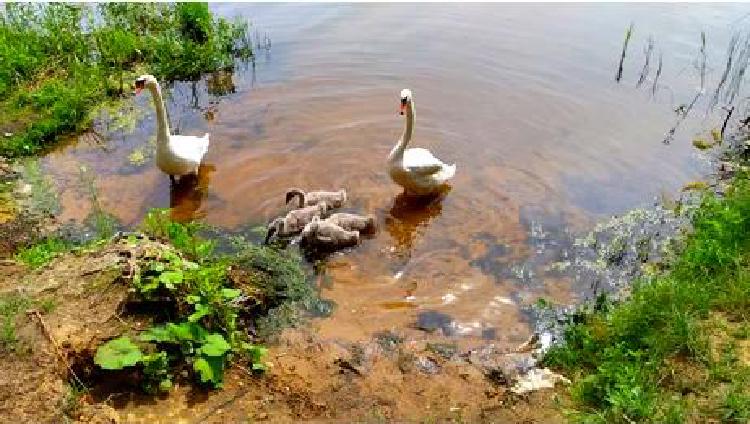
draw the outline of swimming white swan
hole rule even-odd
[[[157,165],[162,171],[170,176],[170,181],[175,182],[175,176],[180,176],[188,174],[197,174],[198,168],[209,147],[209,133],[201,137],[194,136],[174,135],[170,133],[169,124],[167,120],[166,110],[159,85],[155,77],[151,75],[143,75],[135,80],[136,95],[144,88],[147,88],[151,93],[156,111],[157,125],[157,142],[156,161]]]
[[[408,89],[403,89],[401,93],[401,116],[406,112],[406,119],[405,128],[402,136],[390,153],[388,159],[388,171],[392,180],[403,187],[407,194],[426,195],[438,192],[443,185],[455,175],[456,165],[448,165],[439,160],[428,149],[418,148],[405,149],[412,137],[415,113],[412,92]]]

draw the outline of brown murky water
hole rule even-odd
[[[596,219],[653,201],[661,192],[671,192],[705,172],[690,139],[721,122],[717,113],[707,113],[704,101],[677,131],[671,146],[661,142],[675,120],[674,108],[691,100],[700,82],[694,62],[700,48],[700,31],[707,32],[710,82],[718,78],[729,36],[747,22],[744,5],[449,5],[445,4],[353,5],[212,5],[220,14],[245,16],[272,38],[272,48],[258,52],[255,66],[245,65],[234,75],[232,88],[204,82],[176,84],[168,104],[173,127],[185,134],[211,133],[211,147],[198,182],[170,191],[169,179],[158,171],[148,156],[142,166],[129,165],[128,157],[154,134],[154,116],[149,97],[139,97],[130,107],[137,118],[134,127],[102,129],[104,142],[85,137],[46,156],[45,164],[62,190],[63,219],[82,219],[89,212],[86,191],[79,182],[79,166],[85,165],[97,175],[97,187],[105,209],[127,224],[136,224],[148,208],[173,206],[178,217],[198,217],[227,228],[261,224],[284,211],[283,194],[290,187],[337,189],[345,186],[351,197],[350,210],[377,215],[380,231],[355,250],[330,257],[323,295],[338,304],[333,316],[316,322],[322,335],[356,341],[390,328],[412,328],[419,320],[467,343],[484,340],[513,345],[525,339],[530,329],[520,307],[542,297],[561,304],[575,301],[579,295],[565,279],[546,277],[541,264],[530,268],[525,260],[534,252],[533,238],[551,241],[567,233],[583,230]],[[417,115],[414,145],[429,148],[445,161],[459,166],[451,191],[441,200],[419,206],[405,201],[387,175],[384,159],[400,134],[403,122],[397,114],[399,91],[406,86],[414,91]],[[651,34],[664,58],[661,82],[653,95],[651,80],[636,89],[646,38]],[[613,82],[624,32],[631,20],[636,24],[622,83]]]

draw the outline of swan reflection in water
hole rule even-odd
[[[184,175],[176,182],[170,185],[170,199],[171,219],[177,222],[188,222],[195,219],[199,219],[206,216],[206,211],[201,209],[202,203],[208,196],[208,192],[211,174],[217,169],[213,164],[200,164],[197,175],[193,174]]]
[[[394,241],[400,255],[409,256],[420,229],[425,228],[433,218],[437,217],[442,211],[442,202],[451,189],[449,185],[444,187],[440,192],[429,196],[410,196],[404,193],[397,195],[386,219],[386,229]]]

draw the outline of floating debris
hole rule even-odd
[[[697,138],[692,141],[693,146],[701,150],[705,150],[710,148],[714,146],[714,143],[709,142],[703,138]]]
[[[706,190],[709,186],[706,182],[700,181],[694,181],[686,184],[682,187],[681,191],[702,190]]]
[[[518,380],[510,390],[516,394],[522,394],[542,389],[550,388],[554,388],[557,383],[561,382],[565,384],[570,384],[570,380],[563,376],[553,372],[546,368],[533,368],[524,375],[518,379]]]

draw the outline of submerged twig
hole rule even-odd
[[[705,87],[706,63],[706,36],[704,30],[701,33],[701,62],[700,71],[701,83],[700,87],[702,93]]]
[[[727,114],[723,122],[720,132],[721,139],[724,140],[724,138],[725,130],[730,119],[733,113],[735,108],[734,106],[730,106],[727,110]]]
[[[699,99],[704,94],[705,86],[706,62],[706,39],[705,32],[701,32],[701,47],[700,49],[701,59],[699,67],[700,73],[700,88],[689,104],[685,105],[681,105],[676,110],[678,117],[674,125],[672,126],[663,140],[663,144],[670,144],[676,131],[692,110]]]
[[[659,54],[659,59],[658,66],[653,83],[652,88],[652,96],[655,96],[656,94],[657,87],[658,81],[662,72],[663,62],[663,54],[661,51]]]
[[[745,39],[743,48],[737,56],[737,60],[734,66],[735,69],[731,73],[731,79],[724,97],[727,104],[732,104],[740,90],[741,85],[748,65],[748,61],[750,58],[750,34]]]
[[[641,71],[639,79],[635,87],[640,87],[647,77],[649,73],[649,69],[650,61],[654,46],[654,41],[652,36],[649,36],[647,43],[647,46],[645,50],[645,60],[644,65]]]
[[[622,50],[620,59],[617,73],[615,78],[616,82],[620,82],[622,77],[624,60],[626,56],[626,53],[629,42],[632,35],[633,29],[635,24],[631,22],[630,26],[626,32]]]
[[[712,99],[709,108],[711,109],[718,104],[720,94],[722,89],[727,81],[727,79],[732,68],[734,54],[737,44],[739,40],[737,35],[735,34],[730,41],[730,43],[727,52],[727,56],[726,63],[724,71],[716,88]]]

